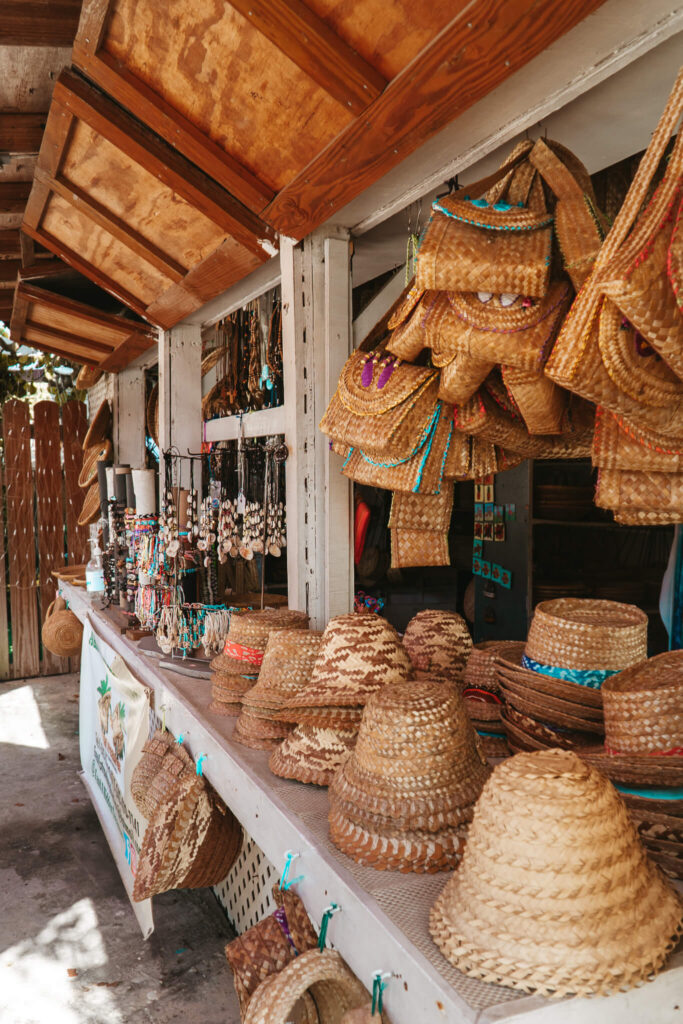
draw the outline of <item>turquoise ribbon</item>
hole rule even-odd
[[[527,669],[540,674],[567,681],[573,682],[592,689],[600,689],[604,681],[614,675],[621,670],[583,670],[566,668],[541,664],[530,658],[525,653],[522,657],[522,666]]]
[[[669,788],[665,789],[657,788],[652,788],[642,789],[629,787],[614,783],[615,788],[622,793],[648,799],[666,800],[673,801],[683,799],[683,788]]]

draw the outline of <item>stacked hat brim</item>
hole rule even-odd
[[[463,694],[465,707],[479,737],[482,748],[487,757],[502,757],[510,755],[510,751],[502,721],[503,700],[500,692],[496,664],[496,658],[501,655],[513,655],[524,649],[524,643],[516,641],[485,641],[473,646],[463,673]]]
[[[615,782],[648,849],[666,858],[662,866],[675,877],[683,877],[683,651],[677,650],[658,655],[612,677],[602,685],[605,722],[605,744],[600,747],[593,746],[579,750],[580,755]]]
[[[380,869],[431,872],[453,867],[461,856],[465,834],[464,825],[471,818],[472,808],[489,771],[478,749],[476,738],[455,685],[438,680],[400,683],[386,686],[369,700],[364,712],[356,747],[335,776],[330,787],[330,831],[333,842],[356,861]]]
[[[403,638],[403,644],[415,669],[426,674],[432,679],[439,678],[461,685],[466,664],[472,649],[472,640],[465,620],[455,612],[439,610],[425,610],[416,614],[407,625]]]
[[[298,725],[282,743],[272,753],[269,762],[270,770],[276,775],[305,783],[328,786],[341,766],[349,756],[356,742],[357,728],[349,729]]]
[[[536,607],[524,650],[513,655],[498,657],[498,682],[506,704],[502,717],[511,748],[516,751],[556,746],[571,750],[589,746],[604,735],[601,688],[606,681],[620,671],[644,660],[647,655],[647,616],[635,606],[618,602],[572,598],[560,598],[539,603]]]
[[[641,846],[623,803],[606,778],[571,752],[556,749],[512,756],[495,768],[475,808],[463,860],[431,910],[430,933],[450,962],[463,972],[486,981],[544,995],[605,995],[639,984],[661,969],[683,926],[683,902]]]
[[[209,708],[217,714],[236,716],[240,715],[242,698],[256,683],[264,656],[269,636],[281,630],[306,630],[308,625],[308,617],[305,613],[283,608],[266,608],[260,611],[232,613],[224,652],[212,659],[212,703]]]

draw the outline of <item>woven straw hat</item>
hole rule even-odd
[[[269,761],[270,770],[276,775],[306,783],[328,786],[339,768],[349,756],[356,741],[357,727],[348,729],[299,725],[273,752]]]
[[[395,629],[386,619],[371,613],[353,613],[332,618],[325,629],[309,685],[297,698],[297,706],[358,706],[364,704],[369,696],[385,684],[413,678],[413,670]]]
[[[111,408],[108,401],[104,400],[100,405],[91,422],[82,443],[82,449],[85,451],[93,446],[102,442],[107,438],[111,427],[112,419]]]
[[[270,634],[268,640],[256,685],[245,694],[243,703],[248,706],[267,708],[277,710],[295,702],[297,696],[309,683],[322,638],[322,632],[298,629],[284,629]]]
[[[491,640],[475,644],[470,652],[462,677],[463,685],[467,687],[475,687],[487,690],[493,693],[499,693],[499,688],[497,675],[496,658],[501,657],[512,656],[523,651],[524,647],[524,641],[503,641]]]
[[[340,1024],[346,1011],[367,1004],[369,996],[361,982],[354,976],[338,953],[329,949],[314,949],[303,953],[284,967],[279,973],[272,975],[260,984],[250,999],[242,1024],[286,1024],[293,1019],[293,1009],[300,1000],[308,997],[309,1005],[306,1009],[307,1015],[303,1019],[304,1024]]]
[[[95,522],[100,518],[100,495],[98,483],[94,483],[86,491],[82,507],[77,521],[79,526],[85,526]]]
[[[75,380],[75,387],[80,390],[86,390],[94,386],[102,376],[104,371],[96,366],[92,367],[83,364]]]
[[[462,862],[431,910],[429,930],[446,957],[461,971],[489,982],[544,994],[607,994],[638,984],[660,970],[683,927],[683,903],[644,852],[623,803],[609,781],[571,752],[556,749],[512,757],[496,767],[477,804]]]
[[[543,672],[547,666],[570,670],[564,678],[572,679],[572,670],[603,673],[603,678],[629,667],[647,658],[647,615],[636,606],[612,601],[572,598],[560,598],[555,600],[542,602],[536,606],[528,635],[525,651],[526,659],[539,665],[538,671]],[[583,685],[601,685],[598,681],[588,681]]]
[[[607,680],[602,688],[605,730],[605,748],[581,750],[581,755],[610,777],[625,783],[678,786],[683,786],[683,651],[677,650],[658,655]]]
[[[84,451],[83,461],[81,471],[78,480],[79,487],[85,488],[94,484],[97,480],[97,462],[101,460],[106,460],[111,459],[113,450],[111,442],[106,438],[105,440]]]
[[[238,612],[231,615],[229,629],[224,652],[212,659],[211,666],[215,672],[226,674],[241,674],[245,672],[245,665],[249,674],[258,675],[270,634],[279,630],[308,629],[308,617],[306,613],[284,608],[275,608],[267,607],[262,610]]]
[[[403,644],[415,669],[426,672],[431,676],[459,683],[472,648],[472,641],[465,620],[455,612],[438,610],[425,610],[416,614],[407,625],[403,639]]]
[[[423,871],[439,870],[456,863],[462,850],[462,824],[470,819],[473,805],[489,772],[485,761],[478,749],[475,735],[455,686],[439,680],[404,682],[384,687],[367,702],[355,750],[342,766],[330,785],[330,814],[331,836],[336,845],[360,863],[368,863],[367,838],[393,839],[395,848],[390,863],[372,862],[377,868],[402,866],[404,870]],[[416,848],[417,843],[425,844],[421,854]]]

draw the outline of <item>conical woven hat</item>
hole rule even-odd
[[[424,610],[416,614],[407,625],[403,639],[403,644],[415,669],[453,681],[460,681],[472,647],[472,641],[465,620],[455,612],[438,610]]]
[[[433,906],[430,917],[430,932],[444,954],[459,970],[489,982],[544,994],[608,994],[644,981],[661,968],[683,926],[683,903],[643,850],[622,800],[606,778],[571,752],[555,749],[515,755],[495,768],[477,804],[462,862]]]
[[[268,640],[257,683],[245,696],[244,704],[256,707],[261,706],[279,708],[294,703],[299,693],[304,690],[309,682],[322,639],[322,632],[297,629],[291,630],[284,629],[270,634]]]
[[[413,669],[396,631],[386,619],[371,613],[353,613],[332,618],[325,629],[309,686],[296,700],[301,706],[350,705],[364,704],[369,696],[385,684],[413,678]]]
[[[269,761],[270,770],[276,775],[322,786],[328,786],[339,768],[349,756],[356,740],[357,730],[353,728],[348,730],[299,725],[274,751]]]
[[[423,829],[433,832],[471,819],[472,807],[489,773],[485,760],[478,750],[474,731],[456,687],[442,681],[403,682],[384,687],[369,700],[365,708],[355,749],[329,788],[331,805],[356,824],[373,828],[400,830]]]

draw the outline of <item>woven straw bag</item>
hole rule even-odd
[[[456,405],[467,402],[494,368],[495,364],[487,361],[483,361],[466,353],[458,353],[441,369],[438,396],[442,400]]]
[[[405,309],[405,320],[399,321],[395,315],[389,322],[389,327],[395,324],[390,337],[387,342],[387,351],[401,359],[414,362],[427,343],[427,332],[435,330],[435,322],[442,309],[439,291],[424,291],[414,287],[400,311],[402,315]]]
[[[496,766],[476,805],[463,860],[430,911],[431,936],[451,963],[465,973],[485,981],[543,995],[606,995],[641,983],[660,970],[683,928],[683,902],[642,848],[623,802],[607,779],[569,751],[549,750],[517,755]]]
[[[638,335],[615,304],[605,297],[599,313],[598,342],[601,358],[610,377],[619,390],[640,404],[648,406],[665,406],[674,401],[679,401],[683,395],[683,382],[644,339]]]
[[[624,470],[634,470],[646,472],[677,473],[683,472],[683,436],[678,439],[668,438],[638,429],[624,419],[602,408],[596,410],[596,423],[593,441],[592,456],[593,464],[602,468]]]
[[[393,497],[388,525],[390,529],[398,529],[427,530],[447,532],[449,528],[452,514],[454,491],[452,483],[443,485],[440,495],[416,495],[401,493],[396,493]]]
[[[606,295],[660,354],[674,371],[681,377],[681,320],[666,274],[666,238],[672,235],[665,229],[670,208],[672,214],[683,159],[683,135],[679,133],[664,179],[647,210],[629,236],[630,231],[683,108],[683,69],[679,74],[666,107],[637,171],[625,200],[597,257],[593,272],[582,288],[562,328],[546,366],[546,372],[556,382],[618,413],[665,433],[680,431],[680,404],[658,416],[621,392],[608,373],[600,355],[599,338],[600,310]],[[655,247],[648,246],[653,229],[657,235]]]
[[[391,569],[426,566],[450,566],[450,558],[447,534],[437,531],[397,528],[391,530]]]
[[[616,509],[620,511],[642,511],[663,512],[677,515],[683,522],[683,473],[650,472],[634,470],[602,468],[599,474],[595,497],[595,503],[598,507]]]
[[[279,972],[265,979],[258,987],[249,1002],[242,1024],[286,1024],[293,1019],[293,1009],[302,998],[309,996],[317,1016],[305,1018],[312,1024],[340,1024],[347,1011],[366,1004],[369,998],[368,993],[362,984],[352,973],[337,952],[329,949],[320,950],[314,949],[303,953],[290,962]]]
[[[553,383],[540,371],[520,370],[514,367],[502,366],[501,370],[504,383],[521,414],[528,432],[537,435],[561,435],[565,421],[565,414],[567,407],[568,393]]]
[[[49,606],[46,613],[41,632],[43,646],[53,654],[60,657],[74,657],[80,654],[83,634],[83,627],[80,621],[74,613],[67,609],[67,604],[61,597],[57,597]]]
[[[484,291],[539,296],[545,295],[548,283],[552,237],[552,218],[545,210],[541,192],[535,192],[541,200],[541,208],[514,206],[499,199],[490,205],[486,199],[477,198],[516,168],[527,156],[524,150],[510,158],[492,175],[467,187],[465,198],[458,192],[433,203],[433,214],[419,250],[416,283],[418,287],[443,291],[468,292]]]
[[[279,910],[263,919],[225,946],[225,955],[233,973],[233,979],[240,1006],[240,1015],[244,1019],[250,999],[258,987],[266,978],[278,973],[299,954],[315,948],[317,943],[316,934],[299,897],[293,892],[280,890],[278,886],[273,886],[273,894]]]

